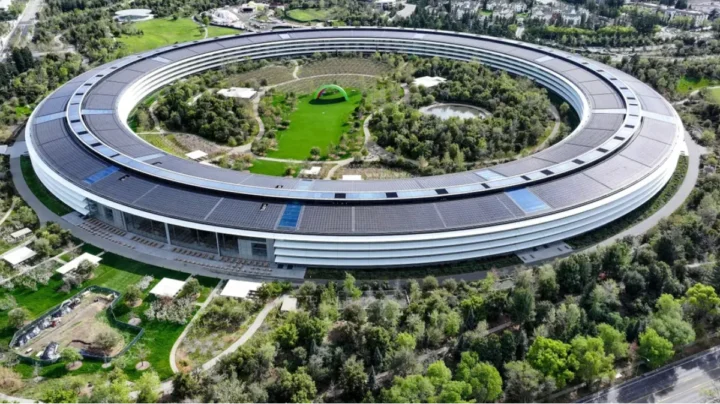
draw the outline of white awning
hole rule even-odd
[[[28,228],[24,228],[22,229],[17,231],[10,234],[11,238],[16,239],[23,237],[33,232]]]
[[[343,181],[362,181],[362,175],[343,175],[342,178]]]
[[[184,286],[186,282],[174,279],[168,278],[163,278],[149,293],[158,296],[163,296],[174,297],[181,291]]]
[[[190,159],[194,160],[198,160],[203,158],[207,156],[207,153],[204,152],[200,150],[195,150],[184,155]]]
[[[101,258],[97,256],[93,255],[89,253],[83,253],[83,254],[75,258],[69,262],[60,267],[60,268],[55,271],[63,275],[75,270],[83,261],[88,261],[94,264],[100,263]]]
[[[11,265],[14,266],[19,264],[31,258],[36,255],[36,252],[26,247],[21,247],[5,254],[2,258]]]
[[[247,298],[251,291],[255,291],[261,287],[263,283],[245,281],[233,280],[229,280],[219,295],[223,296],[239,298]]]
[[[282,311],[280,312],[292,312],[297,310],[297,298],[286,296],[283,300],[280,310]]]

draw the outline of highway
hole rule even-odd
[[[577,402],[584,403],[596,403],[607,402],[616,403],[700,403],[707,402],[701,391],[713,388],[720,378],[720,347],[715,347],[708,350],[635,379],[586,397]]]

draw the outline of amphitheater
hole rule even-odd
[[[320,28],[237,35],[179,44],[120,59],[82,74],[55,91],[36,108],[26,128],[27,149],[38,177],[53,194],[84,217],[165,245],[209,253],[222,259],[249,258],[270,266],[383,268],[435,264],[510,253],[564,240],[604,225],[629,213],[654,196],[670,180],[684,146],[682,122],[670,104],[649,86],[620,71],[597,62],[550,48],[509,40],[451,32],[381,28]],[[346,181],[312,180],[265,176],[204,165],[165,153],[138,138],[126,124],[133,107],[156,90],[186,76],[238,61],[346,51],[353,52],[389,52],[481,62],[494,68],[530,78],[565,99],[581,119],[576,129],[561,142],[530,156],[489,168],[446,175],[390,180]]]

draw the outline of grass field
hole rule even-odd
[[[253,82],[259,85],[264,78],[269,86],[293,80],[294,78],[292,75],[294,68],[285,66],[272,65],[242,73],[231,75],[226,79],[229,86],[241,87]]]
[[[172,44],[202,39],[204,38],[204,33],[198,24],[189,18],[184,18],[176,20],[160,18],[134,23],[136,28],[144,33],[140,35],[124,36],[117,39],[122,42],[130,53],[136,53]],[[240,33],[240,31],[229,28],[209,26],[208,29],[208,37],[212,37]]]
[[[678,81],[676,88],[677,92],[682,95],[685,95],[693,91],[716,84],[718,84],[706,78],[700,79],[696,79],[685,76]]]
[[[352,112],[362,98],[361,92],[356,89],[345,88],[349,96],[349,100],[345,102],[340,93],[330,94],[319,100],[313,100],[311,94],[300,97],[297,102],[297,107],[289,116],[290,124],[288,129],[279,131],[277,135],[278,141],[278,150],[268,152],[268,157],[302,160],[309,159],[311,147],[318,146],[321,150],[321,157],[327,156],[327,148],[331,143],[338,144],[341,135],[348,130],[347,122]]]
[[[54,213],[60,216],[70,213],[72,209],[66,205],[52,194],[47,189],[40,181],[34,171],[30,158],[26,156],[21,156],[21,167],[24,178],[28,186],[35,196],[49,209]]]
[[[286,169],[288,166],[292,166],[299,167],[299,165],[295,165],[288,163],[265,160],[255,159],[252,165],[249,169],[250,172],[258,174],[262,174],[274,176],[285,176]]]
[[[293,9],[286,12],[286,17],[293,20],[300,22],[308,22],[315,21],[322,22],[327,20],[331,18],[332,13],[332,9],[313,9],[310,8],[306,9]]]
[[[707,92],[707,98],[711,101],[720,104],[720,86],[716,88],[708,89]]]

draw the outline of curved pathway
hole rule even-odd
[[[177,368],[176,353],[182,341],[186,336],[194,322],[200,317],[204,310],[210,302],[217,294],[220,286],[223,282],[219,282],[207,298],[201,305],[191,320],[190,320],[181,334],[175,341],[170,353],[169,357],[171,368],[174,373],[178,373],[179,369]]]

